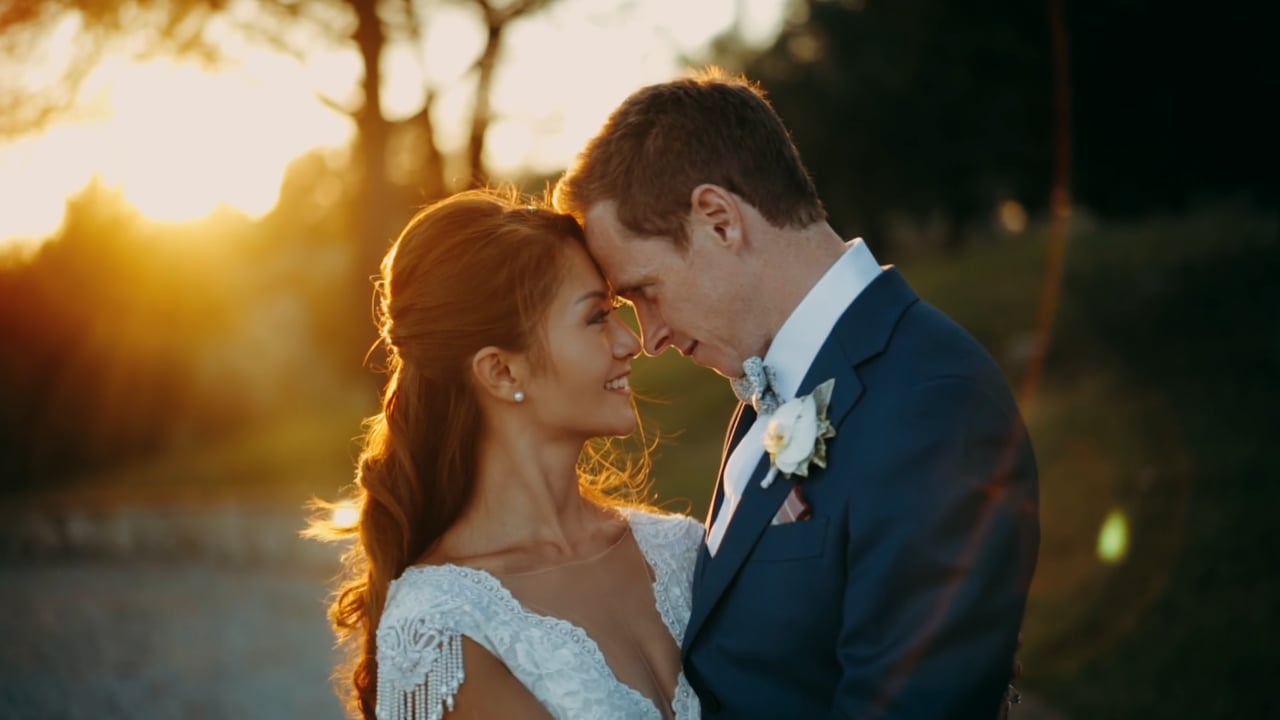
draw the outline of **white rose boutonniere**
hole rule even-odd
[[[829,379],[814,389],[812,393],[791,400],[779,406],[770,419],[763,440],[764,448],[769,455],[772,468],[761,483],[762,488],[769,488],[779,471],[789,477],[793,475],[808,477],[810,465],[826,468],[826,449],[825,440],[835,436],[836,432],[827,415],[835,380]]]

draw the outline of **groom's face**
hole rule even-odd
[[[586,213],[585,226],[588,248],[614,291],[633,305],[640,324],[646,354],[656,356],[671,347],[701,365],[728,377],[741,376],[742,361],[752,353],[743,353],[738,349],[747,345],[739,335],[746,329],[734,291],[733,262],[712,243],[702,242],[695,232],[688,247],[682,250],[669,238],[635,236],[618,222],[613,201],[594,204]]]

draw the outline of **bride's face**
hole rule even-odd
[[[584,249],[575,242],[566,247],[564,279],[547,312],[543,333],[546,344],[545,366],[528,385],[528,401],[536,407],[539,420],[548,429],[575,438],[627,435],[636,429],[637,421],[629,388],[630,361],[641,351],[638,338],[617,314],[606,283]]]

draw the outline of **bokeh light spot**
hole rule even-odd
[[[1097,552],[1099,559],[1108,564],[1116,564],[1123,560],[1127,554],[1129,543],[1129,530],[1127,516],[1121,510],[1112,510],[1107,516],[1102,525],[1098,535]]]
[[[332,511],[331,522],[336,528],[345,529],[353,528],[358,524],[360,514],[359,509],[352,504],[346,503],[335,506]]]
[[[1020,233],[1026,229],[1028,218],[1027,213],[1023,205],[1013,200],[1006,200],[999,206],[999,220],[1002,227],[1007,231],[1013,233]]]

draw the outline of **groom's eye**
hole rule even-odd
[[[638,299],[644,299],[647,294],[647,290],[643,287],[638,287],[628,288],[617,293],[617,296],[623,300],[627,304],[634,305]]]

